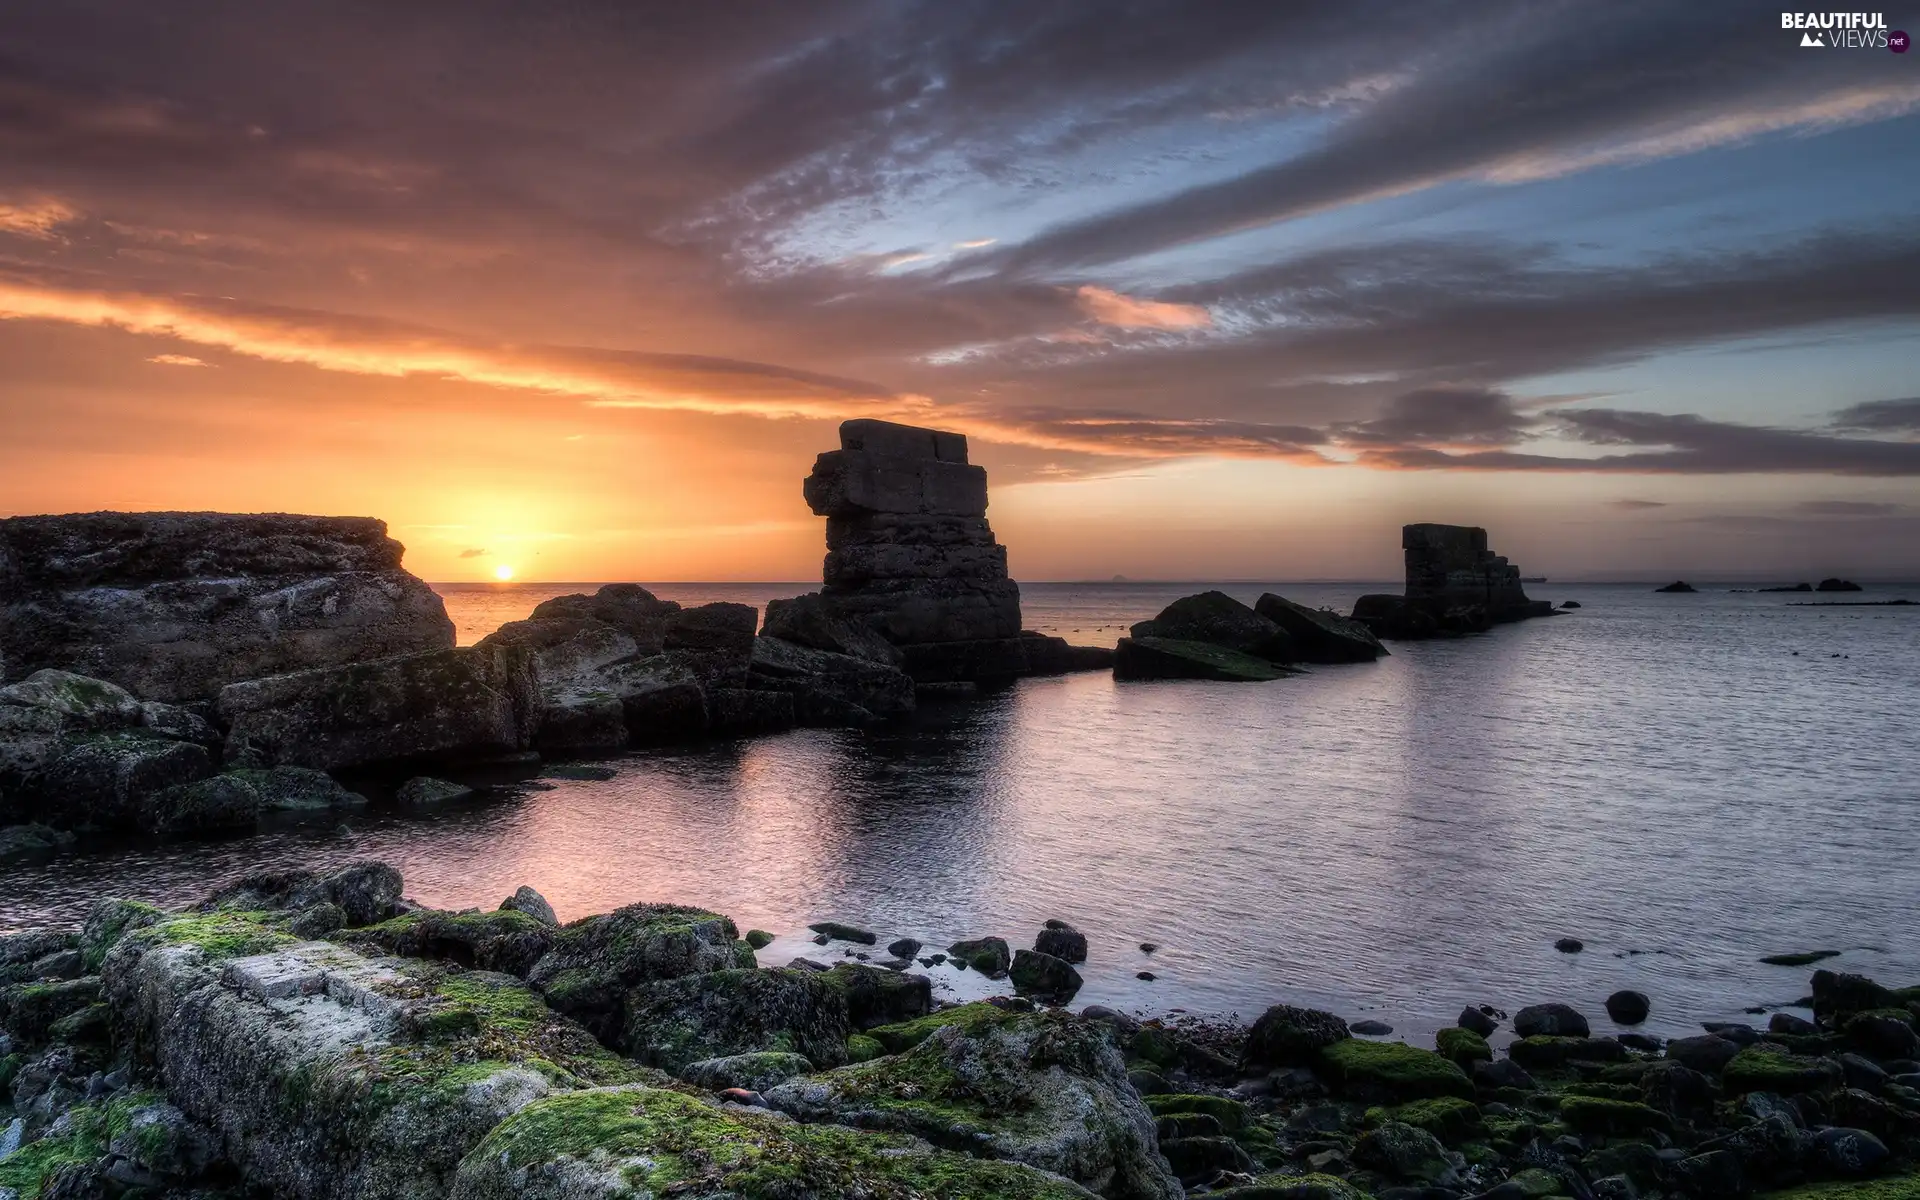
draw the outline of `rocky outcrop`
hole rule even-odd
[[[452,648],[455,634],[438,594],[400,566],[403,549],[378,519],[265,514],[102,513],[0,519],[0,680],[18,680],[46,666],[71,670],[120,685],[143,699],[169,702],[208,699],[238,681],[410,652]]]
[[[1406,583],[1404,595],[1370,594],[1358,599],[1351,617],[1380,637],[1405,640],[1484,631],[1495,624],[1555,614],[1550,601],[1533,601],[1526,596],[1518,567],[1490,551],[1484,528],[1422,523],[1403,526]]]
[[[829,522],[821,592],[769,604],[764,634],[813,648],[900,666],[918,683],[1001,682],[1036,672],[1028,649],[1038,649],[1046,673],[1080,668],[1082,660],[1051,645],[1031,647],[1021,635],[1018,585],[1008,577],[1006,553],[986,521],[986,470],[968,463],[965,435],[874,420],[851,420],[840,427],[841,448],[820,454],[803,490],[810,508]]]
[[[1151,620],[1136,623],[1116,647],[1112,665],[1116,680],[1195,679],[1222,681],[1266,681],[1292,674],[1282,665],[1295,657],[1294,641],[1278,624],[1224,593],[1211,591],[1177,599]]]
[[[1329,664],[1372,661],[1388,652],[1371,630],[1363,623],[1326,610],[1312,609],[1272,593],[1262,594],[1254,607],[1255,613],[1276,625],[1290,640],[1293,661],[1314,664]]]
[[[540,712],[538,689],[529,655],[511,646],[485,645],[388,658],[340,667],[322,668],[230,685],[219,694],[218,710],[228,726],[225,750],[228,762],[252,766],[288,765],[331,770],[388,762],[438,762],[468,760],[527,750]]]

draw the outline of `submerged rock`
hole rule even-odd
[[[1697,589],[1684,581],[1676,581],[1653,590],[1657,593],[1695,593]]]
[[[832,1122],[922,1137],[932,1144],[1023,1163],[1062,1175],[1111,1200],[1174,1200],[1184,1193],[1156,1148],[1153,1118],[1127,1081],[1125,1063],[1101,1025],[1062,1013],[1012,1013],[987,1004],[971,1004],[922,1019],[881,1041],[912,1045],[892,1056],[790,1081],[764,1092],[768,1106],[808,1122]]]

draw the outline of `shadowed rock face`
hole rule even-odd
[[[0,519],[0,679],[20,679],[43,667],[57,667],[117,683],[143,699],[173,702],[210,698],[232,682],[385,656],[453,647],[455,634],[438,595],[400,566],[403,548],[377,519],[269,514],[109,513]]]

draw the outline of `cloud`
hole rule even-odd
[[[1382,445],[1461,446],[1509,445],[1526,436],[1535,421],[1517,411],[1510,396],[1490,389],[1438,387],[1407,392],[1388,401],[1380,415],[1367,420],[1336,426],[1335,434],[1342,443],[1358,446]]]
[[[458,557],[462,559],[472,559],[482,557],[489,552],[484,548],[470,548],[460,551]]]
[[[1879,516],[1890,515],[1901,511],[1902,505],[1890,503],[1835,500],[1810,500],[1800,502],[1796,507],[1799,511],[1816,515],[1839,516]]]
[[[1842,410],[1833,416],[1834,428],[1878,432],[1911,433],[1920,432],[1920,398],[1905,398],[1859,403]]]
[[[1630,511],[1650,510],[1668,507],[1666,502],[1629,498],[1615,499],[1607,503],[1609,507]]]
[[[15,204],[0,202],[0,231],[38,240],[51,240],[57,237],[56,229],[80,216],[76,210],[58,201],[42,200]]]
[[[1079,302],[1088,315],[1103,324],[1122,328],[1172,330],[1204,328],[1212,324],[1212,316],[1202,305],[1169,303],[1137,298],[1094,285],[1082,285],[1076,292]]]
[[[166,353],[151,356],[146,359],[147,362],[163,365],[187,367],[206,367],[210,365],[203,360],[189,355]]]
[[[1411,469],[1714,474],[1741,473],[1804,473],[1896,477],[1920,476],[1920,443],[1837,437],[1829,434],[1714,421],[1702,417],[1604,409],[1562,410],[1545,414],[1558,422],[1560,435],[1598,447],[1627,446],[1633,450],[1585,457],[1496,450],[1450,453],[1422,447],[1363,451],[1359,461],[1377,466]]]

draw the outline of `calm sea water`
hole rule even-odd
[[[522,882],[537,886],[567,919],[643,899],[701,903],[782,935],[761,961],[839,954],[806,942],[805,924],[830,917],[936,945],[991,932],[1025,945],[1046,917],[1073,921],[1093,942],[1080,1003],[1249,1015],[1280,999],[1383,1019],[1415,1037],[1450,1021],[1462,1004],[1571,1000],[1606,1028],[1600,1001],[1618,986],[1649,992],[1661,1034],[1803,996],[1808,971],[1760,965],[1762,954],[1842,949],[1834,964],[1900,983],[1920,982],[1920,609],[1790,607],[1794,595],[1653,595],[1646,585],[1546,585],[1532,594],[1583,602],[1580,611],[1463,640],[1396,645],[1392,657],[1267,684],[1117,683],[1104,674],[1032,681],[976,704],[928,710],[911,724],[879,732],[814,731],[621,758],[611,782],[555,781],[552,790],[418,819],[371,812],[341,826],[262,833],[222,842],[86,848],[0,877],[0,927],[74,917],[88,898],[110,892],[184,903],[240,871],[378,856],[402,868],[413,897],[440,906],[494,905]],[[1025,585],[1028,626],[1099,644],[1201,584]],[[569,587],[448,587],[444,590],[464,643]],[[660,585],[672,599],[764,601],[808,588],[796,585]],[[1265,589],[1343,609],[1372,585],[1223,585],[1249,602]],[[935,971],[948,995],[977,994],[979,978]],[[1920,590],[1879,587],[1853,599],[1920,598]],[[1582,955],[1554,951],[1559,936],[1584,939]]]

